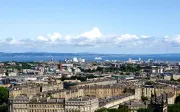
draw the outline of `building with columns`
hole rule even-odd
[[[83,112],[94,112],[95,110],[99,108],[99,102],[98,98],[94,97],[80,97],[78,98],[74,98],[68,99],[65,103],[65,111],[68,112],[76,112],[74,111]]]
[[[18,96],[14,99],[13,100],[9,100],[9,105],[10,103],[9,110],[11,112],[64,112],[65,100],[63,99],[52,98],[46,97],[34,97],[30,98],[25,95],[21,95],[19,96]]]

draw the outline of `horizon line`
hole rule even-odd
[[[13,54],[17,53],[21,54],[22,53],[26,54],[27,53],[37,53],[37,54],[42,53],[46,53],[49,54],[47,53],[58,54],[105,54],[109,55],[107,54],[116,55],[156,55],[171,54],[180,54],[180,53],[100,53],[86,52],[0,52],[1,53]]]

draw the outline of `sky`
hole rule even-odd
[[[68,53],[79,53],[83,52],[117,54],[137,54],[172,53],[180,53],[180,0],[27,0],[1,0],[0,7],[0,52],[45,52]]]

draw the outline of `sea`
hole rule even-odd
[[[142,59],[140,60],[147,61],[148,59],[152,59],[155,61],[173,61],[180,62],[180,54],[103,54],[85,53],[4,53],[0,52],[0,62],[7,61],[16,61],[20,62],[37,61],[46,61],[50,60],[61,61],[66,59],[71,60],[76,57],[77,59],[82,58],[80,59],[84,59],[87,61],[97,61],[95,58],[102,58],[102,60],[117,61],[128,61],[130,57],[133,60],[137,60],[140,58]],[[97,60],[99,61],[101,60]]]

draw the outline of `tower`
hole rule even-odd
[[[136,87],[135,90],[135,99],[140,100],[142,95],[142,88],[138,87]]]
[[[59,66],[60,72],[62,72],[62,63],[60,63]]]
[[[130,57],[128,62],[131,63],[132,63],[132,59]]]

